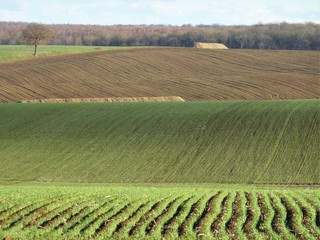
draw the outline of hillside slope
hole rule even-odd
[[[239,50],[218,51],[198,49],[168,48],[139,49],[80,54],[69,56],[52,57],[45,59],[31,60],[8,64],[0,64],[0,102],[12,102],[31,99],[62,98],[85,98],[128,97],[179,96],[187,100],[228,100],[245,99],[304,99],[319,98],[320,87],[319,80],[319,51],[273,51]]]
[[[241,183],[320,184],[319,154],[320,150],[320,100],[292,100],[290,101],[231,101],[160,103],[120,103],[0,104],[0,166],[1,172],[0,181],[43,181],[66,182],[88,182],[159,183],[164,182],[187,183]]]

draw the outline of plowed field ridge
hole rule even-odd
[[[55,98],[95,98],[179,96],[186,100],[219,100],[230,99],[234,100],[245,99],[253,100],[262,99],[308,99],[320,97],[319,68],[319,52],[313,51],[268,51],[246,50],[226,50],[228,51],[179,48],[151,48],[147,49],[135,49],[107,52],[88,53],[29,60],[12,63],[0,64],[0,102],[12,102],[24,100]]]

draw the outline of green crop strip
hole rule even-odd
[[[129,49],[131,47],[106,47],[84,46],[67,46],[45,45],[39,46],[39,51],[37,56],[33,56],[33,46],[15,45],[0,45],[0,63],[8,62],[12,62],[16,61],[29,59],[42,58],[50,56],[55,56],[59,55],[72,54],[90,52],[105,51],[125,49]]]
[[[319,230],[317,215],[320,206],[316,197],[320,191],[316,189],[295,189],[289,190],[256,188],[253,190],[244,186],[242,189],[220,188],[167,187],[150,187],[88,186],[34,186],[17,186],[0,186],[0,193],[1,203],[8,207],[7,213],[2,212],[7,208],[2,208],[0,233],[4,237],[30,239],[36,238],[65,239],[80,239],[93,238],[97,239],[118,238],[140,239],[145,238],[156,239],[160,238],[173,239],[179,237],[184,239],[209,238],[219,237],[224,239],[255,238],[266,239],[273,238],[295,239],[300,238],[315,239],[319,238]],[[66,194],[59,195],[62,189]],[[38,198],[47,195],[51,197],[47,197]]]
[[[99,103],[35,104],[0,104],[0,151],[1,182],[50,182],[127,183],[202,183],[274,184],[307,185],[318,185],[320,181],[318,158],[320,137],[320,100],[294,100],[290,101],[242,101],[155,103]],[[21,165],[25,171],[16,171]]]

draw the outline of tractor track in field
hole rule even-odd
[[[305,227],[309,234],[313,235],[316,238],[320,238],[320,236],[317,236],[317,234],[313,228],[311,226],[311,222],[312,220],[309,212],[307,208],[302,204],[300,200],[294,197],[295,198],[293,198],[297,205],[298,205],[302,212],[302,223],[304,227]]]
[[[254,215],[254,212],[252,208],[252,197],[253,197],[251,193],[247,192],[245,192],[246,200],[246,214],[247,216],[245,222],[243,226],[243,230],[246,235],[249,238],[247,239],[252,239],[251,231],[250,230],[251,228]]]
[[[25,218],[26,218],[32,215],[36,215],[37,213],[41,213],[45,208],[49,206],[49,205],[54,203],[54,201],[52,202],[46,203],[40,206],[35,208],[29,212],[23,215],[19,215],[21,216],[16,220],[10,223],[10,225],[6,228],[8,229],[13,227],[17,224],[22,220]]]
[[[300,238],[301,237],[296,228],[295,227],[294,222],[294,218],[295,214],[293,209],[288,201],[282,196],[280,196],[281,203],[285,206],[286,210],[286,216],[285,223],[286,227],[289,231],[290,232],[295,236]]]
[[[266,233],[266,230],[263,226],[267,218],[267,210],[263,203],[263,197],[261,193],[257,193],[258,204],[260,211],[261,215],[260,213],[259,219],[257,223],[256,228],[259,232]]]
[[[73,214],[67,219],[63,222],[61,222],[57,227],[56,225],[55,230],[57,230],[62,227],[66,226],[75,219],[84,212],[89,209],[89,206],[84,206],[82,209],[74,214]]]
[[[201,198],[194,203],[192,205],[186,217],[178,228],[178,233],[179,237],[186,236],[186,231],[187,226],[189,223],[192,217],[200,212],[199,206],[203,200],[204,200],[205,196],[202,196]]]
[[[36,218],[30,219],[29,220],[26,224],[25,222],[25,227],[28,228],[32,227],[39,223],[44,219],[49,216],[60,208],[61,206],[59,203],[59,199],[53,198],[51,199],[54,201],[52,201],[43,207],[39,207],[41,208],[35,210],[32,214],[34,214]],[[71,197],[72,201],[73,199],[78,197],[78,195],[75,195]],[[52,206],[52,209],[48,210],[46,209],[50,207]],[[39,225],[38,227],[40,227]]]
[[[99,226],[95,231],[94,236],[97,236],[107,230],[111,223],[115,221],[116,221],[116,219],[125,214],[126,214],[126,210],[131,208],[134,202],[130,202],[124,206],[114,214],[102,222]]]
[[[18,210],[9,215],[7,218],[0,221],[0,226],[4,226],[2,225],[9,222],[8,221],[11,219],[15,219],[13,218],[18,217],[18,220],[15,221],[19,221],[19,220],[25,213],[23,212],[27,211],[27,214],[29,210],[33,208],[31,207],[37,204],[35,203],[31,203],[33,204],[30,204],[22,208],[21,208]]]
[[[214,205],[216,200],[221,193],[221,191],[210,197],[206,203],[205,207],[201,214],[195,223],[194,222],[193,228],[196,233],[197,236],[200,237],[205,235],[204,231],[203,230],[204,225],[206,222],[209,216],[209,215],[213,213],[215,209],[214,210]]]
[[[105,207],[112,203],[116,199],[112,198],[110,199],[109,199],[102,204],[95,208],[91,211],[83,216],[72,224],[66,230],[66,231],[70,231],[74,229],[83,222],[87,219],[91,217],[91,215],[92,215],[98,212]],[[78,214],[75,218],[74,216],[74,220],[76,220],[77,216],[81,216],[81,214]],[[71,221],[72,220],[69,220],[69,224]]]
[[[161,207],[161,203],[166,200],[164,199],[161,200],[152,205],[150,209],[146,212],[140,218],[134,225],[130,230],[129,233],[130,236],[135,236],[136,234],[137,229],[151,216],[154,212],[159,211],[157,210]]]
[[[279,207],[277,206],[275,201],[273,197],[269,195],[270,202],[274,211],[274,217],[271,224],[272,227],[277,234],[281,236],[283,235],[281,225],[282,225],[280,221],[280,214]]]
[[[71,206],[57,213],[56,215],[49,219],[43,222],[39,225],[39,228],[42,228],[49,227],[58,221],[69,213],[71,213],[75,206],[79,204],[82,204],[80,203],[73,203]]]
[[[221,230],[220,232],[222,225],[221,227],[222,221],[223,219],[226,214],[227,210],[227,207],[228,203],[230,200],[231,193],[228,193],[224,198],[222,201],[221,206],[221,210],[217,217],[214,221],[211,226],[211,230],[213,234],[215,237],[219,237],[221,234]]]
[[[186,207],[187,203],[194,197],[189,197],[180,204],[177,209],[173,216],[165,223],[164,224],[161,231],[163,235],[168,235],[171,231],[172,233],[173,229],[172,227],[177,220],[178,216],[184,211],[186,210]]]
[[[232,212],[233,210],[232,216],[226,224],[226,230],[229,235],[232,239],[238,239],[238,234],[236,233],[236,229],[240,215],[240,208],[241,200],[240,193],[238,192],[236,192],[236,196],[234,201],[232,205]]]
[[[1,219],[3,215],[4,215],[8,212],[9,212],[16,207],[18,207],[20,206],[16,204],[14,205],[13,205],[6,209],[1,210],[0,213],[0,223],[2,220]]]
[[[99,214],[95,217],[88,223],[83,227],[81,228],[80,233],[84,233],[96,223],[106,218],[107,215],[113,211],[119,206],[123,205],[123,203],[119,203],[114,205],[107,207],[109,208]],[[107,222],[105,221],[97,228],[99,229],[100,227],[103,228],[103,226],[101,226]],[[123,207],[125,207],[129,204],[127,204]]]
[[[142,203],[128,218],[124,219],[118,223],[114,232],[114,234],[116,233],[120,233],[127,225],[129,221],[135,217],[148,205],[149,201],[145,203]]]
[[[316,220],[315,218],[316,225],[319,229],[320,227],[320,206],[317,206],[317,204],[311,200],[309,199],[307,200],[310,205],[315,208],[316,212]]]
[[[173,205],[182,197],[177,197],[179,198],[176,198],[167,204],[167,205],[157,217],[152,220],[146,228],[145,231],[147,235],[149,235],[153,232],[154,232],[157,225],[160,220],[165,216],[166,216],[167,212],[168,212],[172,209]]]
[[[56,207],[50,210],[43,213],[41,213],[41,215],[27,223],[25,226],[26,227],[30,227],[34,226],[38,223],[42,221],[41,220],[45,218],[54,212],[59,209],[59,206]]]

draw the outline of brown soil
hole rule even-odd
[[[315,239],[320,236],[317,236],[316,232],[314,230],[311,226],[312,219],[309,212],[306,207],[302,205],[298,198],[294,198],[294,200],[297,204],[301,210],[303,215],[302,222],[302,223],[308,232],[309,233],[312,235],[314,235]]]
[[[179,237],[185,236],[184,237],[187,235],[186,230],[187,227],[192,217],[192,216],[196,215],[200,211],[199,207],[201,203],[204,199],[204,196],[203,196],[193,204],[192,205],[188,214],[181,224],[178,228],[178,231]]]
[[[103,213],[100,214],[91,221],[80,230],[81,235],[83,233],[98,221],[103,220],[107,214],[108,214],[114,210],[115,206],[113,206],[111,207]]]
[[[320,208],[317,204],[312,201],[313,200],[308,199],[308,203],[314,208],[315,208],[316,212],[316,223],[317,227],[319,227],[320,229]]]
[[[156,227],[158,223],[162,218],[166,216],[167,212],[171,210],[173,206],[181,197],[178,197],[172,201],[162,210],[161,214],[157,216],[157,217],[153,219],[147,227],[146,230],[146,234],[151,234],[154,230],[155,232]]]
[[[126,213],[127,210],[132,206],[134,202],[132,202],[127,204],[113,215],[107,219],[103,221],[100,225],[95,231],[94,236],[96,236],[107,230],[110,224],[114,221],[120,216],[121,216]]]
[[[68,227],[67,231],[70,231],[75,228],[87,219],[91,217],[89,216],[92,216],[92,214],[96,214],[96,212],[97,212],[101,209],[109,205],[110,203],[110,205],[116,200],[111,198],[111,199],[108,200],[98,207],[94,209],[80,218],[74,223],[69,227]],[[71,221],[70,219],[69,222]],[[77,216],[79,216],[78,214]],[[75,216],[74,218],[76,218]]]
[[[161,199],[163,200],[157,202],[152,206],[151,207],[142,217],[138,220],[130,230],[129,233],[130,236],[132,236],[136,235],[136,233],[139,227],[149,218],[152,213],[156,211],[160,208],[161,204],[165,199]]]
[[[273,229],[274,229],[274,230],[278,235],[282,236],[282,233],[280,219],[280,215],[278,207],[276,205],[275,201],[272,196],[269,195],[270,202],[274,211],[274,217],[271,224]]]
[[[302,236],[296,228],[295,223],[294,224],[296,214],[294,210],[286,198],[282,197],[280,197],[281,203],[285,206],[286,210],[286,221],[285,221],[287,229],[296,237],[300,239],[301,239]]]
[[[57,207],[53,209],[43,213],[42,215],[34,219],[25,225],[25,227],[31,227],[35,225],[40,222],[40,221],[48,216],[57,210],[60,207]]]
[[[221,231],[222,225],[221,227],[222,221],[223,219],[226,214],[227,210],[228,201],[230,201],[230,193],[228,193],[228,195],[224,197],[224,198],[221,204],[221,211],[213,223],[212,222],[211,229],[212,231],[214,236],[219,238],[220,236],[221,238]]]
[[[182,202],[179,206],[174,214],[163,226],[161,231],[163,235],[167,235],[174,231],[173,227],[176,222],[179,215],[184,211],[185,211],[187,203],[193,198],[191,197]]]
[[[267,218],[267,210],[263,203],[263,197],[261,193],[257,193],[258,205],[260,209],[260,213],[261,213],[256,227],[258,231],[265,233],[266,233],[265,225],[265,221]]]
[[[0,219],[1,217],[0,224],[3,220],[2,219],[2,215],[7,214],[5,213],[9,212],[18,206],[19,205],[14,204],[16,205],[12,205],[12,206],[1,211],[0,212]]]
[[[243,226],[243,230],[245,233],[248,239],[254,239],[252,235],[251,230],[250,230],[253,223],[254,211],[252,208],[252,197],[253,197],[249,192],[245,192],[246,197],[247,201],[246,203],[247,213],[247,217],[245,222]]]
[[[0,102],[15,102],[25,100],[62,98],[63,99],[133,97],[179,96],[186,100],[266,99],[295,99],[320,98],[319,69],[319,51],[280,51],[246,50],[213,51],[204,49],[186,48],[144,48],[131,50],[111,51],[100,51],[89,53],[64,56],[49,57],[45,59],[35,59],[12,63],[0,64]]]
[[[39,228],[49,227],[50,226],[56,222],[64,218],[64,216],[65,216],[69,213],[71,213],[73,208],[78,204],[80,203],[75,203],[77,204],[74,204],[70,207],[58,213],[49,220],[47,220],[40,225]]]
[[[208,219],[209,215],[213,213],[215,209],[214,206],[216,200],[221,193],[221,191],[218,192],[218,193],[213,196],[209,198],[201,215],[195,223],[193,227],[198,237],[202,237],[206,235],[205,234],[203,230],[204,226]]]
[[[3,228],[3,227],[7,221],[8,219],[12,219],[16,217],[18,217],[18,221],[21,216],[25,214],[24,212],[28,210],[32,209],[32,207],[37,203],[33,203],[31,204],[26,206],[14,212],[9,216],[5,219],[0,220],[0,227]]]
[[[25,218],[29,216],[34,215],[38,213],[40,213],[45,210],[45,208],[51,204],[55,203],[54,202],[51,202],[44,204],[34,209],[33,209],[29,212],[24,215],[22,214],[20,214],[19,218],[12,222],[6,229],[8,229],[14,227],[18,223]]]
[[[74,219],[80,215],[85,211],[89,209],[89,206],[85,206],[85,207],[80,210],[81,211],[74,213],[76,214],[72,214],[69,218],[62,222],[57,226],[56,225],[55,230],[59,229],[59,228],[67,225]]]
[[[240,193],[238,192],[237,191],[235,199],[232,205],[232,208],[233,210],[231,219],[226,223],[226,227],[227,231],[231,238],[232,239],[239,239],[239,237],[237,233],[236,232],[237,223],[239,219],[240,215],[240,208],[241,202]]]
[[[127,226],[128,222],[129,221],[133,218],[138,214],[139,214],[139,212],[143,210],[149,202],[145,203],[144,203],[139,206],[129,217],[124,219],[119,223],[118,224],[115,231],[113,232],[115,233],[119,233]]]

